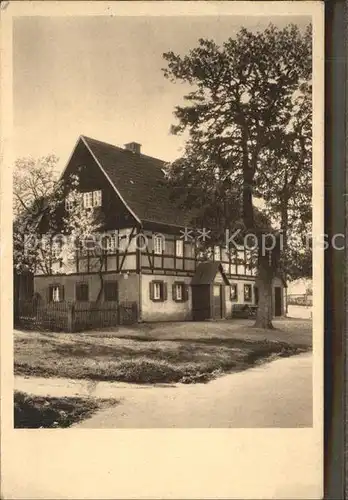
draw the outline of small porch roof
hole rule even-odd
[[[223,280],[226,285],[230,285],[228,278],[226,276],[222,266],[220,262],[216,262],[206,261],[208,262],[203,262],[199,264],[193,277],[190,285],[209,285],[213,283],[218,272],[220,272],[222,276]]]

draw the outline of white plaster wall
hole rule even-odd
[[[192,319],[192,291],[190,286],[188,288],[188,300],[185,302],[174,302],[172,295],[172,286],[174,282],[179,281],[184,282],[189,286],[191,281],[191,277],[177,276],[172,276],[160,274],[147,275],[144,273],[141,277],[141,295],[142,317],[142,321],[182,321]],[[168,293],[167,300],[163,302],[155,302],[150,299],[150,282],[156,280],[164,281],[167,285]]]

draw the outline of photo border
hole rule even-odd
[[[152,432],[142,429],[131,429],[121,432],[104,429],[92,431],[79,431],[71,438],[73,430],[10,430],[8,424],[13,425],[9,407],[9,383],[13,385],[12,356],[4,358],[13,347],[12,339],[1,337],[3,359],[1,384],[2,392],[1,406],[2,442],[2,484],[6,478],[6,494],[11,490],[11,498],[98,498],[130,498],[230,498],[233,490],[233,498],[255,498],[255,494],[260,494],[259,498],[295,498],[295,491],[298,498],[313,498],[313,491],[321,491],[320,477],[315,483],[304,482],[313,470],[322,471],[323,456],[306,456],[310,447],[317,450],[322,444],[322,422],[318,419],[312,429],[230,429],[226,431],[215,429],[189,431],[188,429],[154,430],[157,435],[155,445]],[[49,6],[58,16],[63,8],[80,9],[81,2],[29,2],[13,2],[7,7],[6,14],[2,16],[2,48],[6,46],[6,53],[2,55],[2,70],[9,62],[11,30],[9,13],[29,6],[33,15],[42,15],[41,11]],[[2,131],[4,156],[1,172],[2,195],[1,200],[3,214],[11,199],[11,170],[9,161],[11,157],[11,134],[8,128],[12,115],[12,109],[5,114],[6,100],[12,97],[12,90],[2,93],[1,113],[6,123],[6,134]],[[11,247],[11,222],[2,216],[2,237],[9,244],[2,249],[1,270],[1,314],[11,306],[12,283],[8,282],[9,274],[8,263],[12,262]],[[312,5],[315,9],[317,36],[322,37],[321,2],[276,2],[238,2],[248,6],[252,4],[266,15],[286,4],[292,11]],[[317,334],[314,352],[319,356],[322,348],[320,336],[323,310],[322,261],[324,256],[318,253],[314,273],[319,278],[315,306],[319,312],[317,316]],[[227,10],[226,5],[237,2],[152,2],[151,10],[157,4],[175,4],[188,15],[200,8],[214,12]],[[321,167],[323,155],[320,149],[324,141],[320,120],[313,124],[319,134],[319,150],[315,157],[320,171],[316,173],[317,192],[315,201],[322,203]],[[313,363],[317,384],[322,381],[322,368],[320,360]],[[90,2],[84,5],[84,15],[93,8],[98,9],[107,2]],[[314,394],[317,414],[321,411],[323,403],[321,394]],[[7,66],[6,76],[2,76],[1,89],[12,80]],[[151,460],[141,450],[139,442],[152,451]],[[314,93],[320,110],[322,95],[318,91]],[[114,2],[109,11],[117,4],[121,11],[127,2]],[[47,447],[56,451],[50,456],[43,453]],[[105,458],[105,450],[109,450],[112,442],[113,453]],[[320,207],[317,228],[322,229]],[[11,322],[0,320],[7,331]],[[289,464],[294,469],[292,478],[288,468]],[[127,484],[124,474],[132,480]],[[321,68],[318,75],[319,79],[323,77]],[[243,478],[237,473],[243,469]],[[115,479],[119,489],[115,492]],[[183,449],[179,446],[188,443]]]
[[[345,369],[347,342],[344,337],[344,330],[347,335],[348,317],[348,196],[345,203],[345,195],[348,191],[348,166],[346,153],[348,146],[348,129],[347,125],[348,103],[346,99],[347,79],[347,54],[348,30],[347,17],[348,1],[334,0],[325,2],[325,150],[325,232],[331,236],[335,234],[345,234],[345,250],[338,250],[331,247],[325,253],[325,295],[324,380],[324,491],[326,499],[348,498],[348,464],[344,462],[347,455],[348,430],[347,425],[348,419],[347,392],[345,372],[348,376],[348,365]]]

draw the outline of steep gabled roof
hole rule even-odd
[[[225,274],[222,266],[220,262],[206,261],[208,262],[203,262],[198,265],[194,276],[191,281],[191,285],[209,285],[213,283],[217,274],[219,271],[222,275],[225,284],[229,285],[229,282]]]
[[[140,154],[84,136],[80,138],[84,142],[127,206],[139,220],[183,227],[189,224],[190,218],[187,211],[181,210],[170,200],[170,193],[168,188],[164,183],[164,174],[161,169],[166,165],[164,161],[146,155]]]

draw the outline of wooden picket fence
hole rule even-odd
[[[76,332],[82,331],[136,323],[138,319],[138,310],[136,302],[106,302],[102,303],[88,302],[68,302],[66,301],[49,303],[33,300],[18,301],[14,316],[14,323],[16,327],[33,330]]]
[[[308,306],[312,306],[313,302],[313,297],[312,295],[304,294],[289,294],[287,297],[287,304],[290,305]]]

